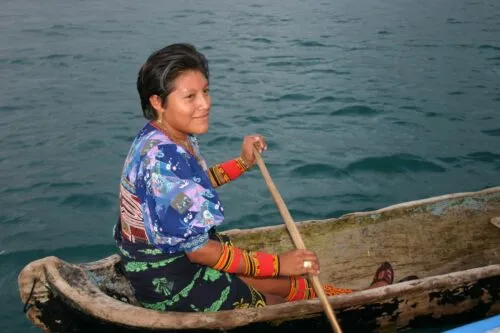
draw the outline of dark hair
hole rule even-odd
[[[199,71],[209,80],[209,73],[208,64],[205,56],[196,50],[194,46],[187,44],[173,44],[154,52],[150,55],[139,71],[137,81],[137,89],[140,97],[142,110],[145,118],[151,120],[156,119],[157,115],[150,103],[149,98],[154,95],[160,96],[162,100],[163,105],[166,101],[168,96],[174,88],[174,80],[186,71],[194,70]]]

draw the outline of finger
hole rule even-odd
[[[308,254],[310,255],[306,255],[303,259],[303,261],[304,270],[305,268],[307,274],[318,275],[320,272],[320,264],[318,258],[313,254],[314,255]],[[308,263],[306,264],[304,264],[304,263]]]
[[[318,270],[320,269],[320,265],[319,261],[315,260],[305,260],[302,265],[306,268],[312,268],[314,270]],[[304,266],[304,262],[309,263],[311,264],[305,264]],[[310,267],[305,267],[308,266]]]
[[[319,265],[313,265],[310,267],[303,267],[302,270],[302,274],[312,274],[316,275],[320,273],[320,270]]]
[[[261,138],[261,145],[263,150],[267,150],[267,144],[266,140],[262,137]]]
[[[318,272],[320,267],[318,262],[306,260],[298,264],[298,267],[303,271],[304,275],[305,273]]]
[[[301,253],[304,258],[306,257],[309,258],[314,257],[312,258],[317,258],[317,256],[315,252],[310,250],[301,250]]]
[[[262,148],[259,141],[254,141],[253,144],[254,148],[260,153],[262,153]]]
[[[255,135],[254,136],[254,141],[258,142],[258,143],[262,149],[266,149],[267,145],[266,141],[262,135],[257,135],[259,134]]]
[[[314,254],[306,254],[301,256],[303,260],[315,261],[319,261],[318,257],[313,253]]]
[[[320,274],[320,271],[313,268],[312,268],[303,269],[303,270],[301,274],[303,276],[316,276]]]
[[[318,261],[311,260],[309,261],[304,261],[308,264],[303,264],[304,268],[307,272],[309,274],[319,274],[320,269],[320,265]]]

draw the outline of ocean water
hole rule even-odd
[[[498,185],[500,166],[500,6],[498,0],[469,1],[465,0],[305,1],[127,1],[2,0],[0,14],[0,318],[3,333],[38,332],[24,317],[17,289],[17,273],[30,261],[53,254],[73,263],[95,260],[115,252],[110,230],[117,217],[117,187],[122,164],[132,138],[144,124],[134,84],[139,67],[153,50],[174,42],[190,42],[199,48],[209,59],[213,102],[210,132],[200,138],[202,151],[210,164],[238,155],[243,134],[262,133],[269,139],[269,149],[264,158],[274,180],[295,220],[333,218],[345,213],[379,208],[396,203],[454,192],[471,191]],[[257,169],[220,191],[226,210],[226,228],[246,228],[283,223]]]

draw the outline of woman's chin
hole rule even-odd
[[[191,133],[195,135],[199,135],[207,133],[209,128],[209,124],[207,123],[206,125],[196,126],[196,127],[192,129]]]

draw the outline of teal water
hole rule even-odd
[[[496,0],[470,1],[463,0],[309,1],[185,1],[119,1],[3,0],[0,12],[0,143],[0,319],[3,333],[37,332],[24,317],[16,283],[17,273],[30,261],[53,254],[71,262],[92,261],[115,252],[110,230],[117,217],[117,180],[132,137],[143,124],[134,82],[139,67],[153,49],[181,40],[195,44],[210,59],[213,102],[210,132],[199,139],[205,156],[210,163],[238,155],[242,134],[260,132],[267,136],[270,148],[264,159],[295,220],[320,219],[446,193],[477,190],[497,185],[500,171],[500,3]],[[219,191],[226,207],[227,228],[245,228],[282,223],[258,170]]]

